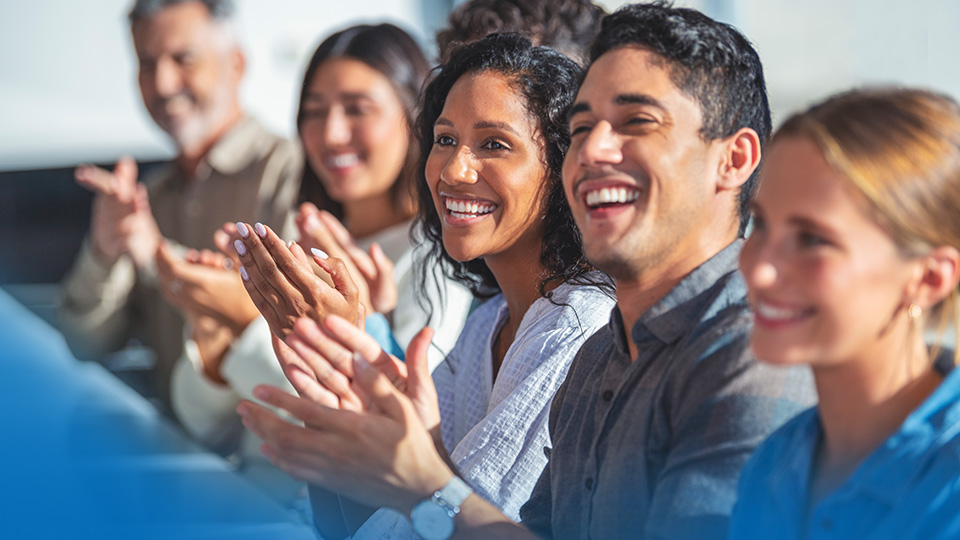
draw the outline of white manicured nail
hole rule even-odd
[[[241,222],[237,222],[236,227],[238,232],[242,238],[247,238],[249,235],[249,231],[245,224]]]
[[[247,250],[244,244],[241,240],[235,240],[234,245],[236,250],[238,254],[242,256],[246,254]]]
[[[319,249],[315,248],[311,248],[311,253],[316,257],[319,259],[323,260],[328,259],[328,255],[323,251]]]
[[[254,229],[257,234],[262,238],[266,236],[266,230],[264,226],[259,222],[254,225]]]
[[[239,270],[242,278],[245,281],[249,281],[249,276],[243,266],[240,266]]]

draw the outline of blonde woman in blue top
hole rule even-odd
[[[848,92],[831,98],[788,120],[773,138],[755,208],[755,230],[743,250],[740,262],[756,317],[752,345],[759,359],[778,365],[810,364],[821,403],[782,427],[759,448],[742,473],[738,499],[731,522],[730,538],[793,538],[906,539],[960,538],[960,370],[955,370],[956,354],[924,339],[958,327],[958,285],[960,261],[960,107],[948,97],[921,90],[877,89]]]

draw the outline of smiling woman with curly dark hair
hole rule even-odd
[[[438,266],[487,300],[472,312],[454,348],[432,374],[436,393],[423,381],[430,381],[422,349],[411,344],[405,368],[378,355],[378,364],[408,396],[436,395],[434,405],[423,401],[418,411],[440,454],[445,455],[474,490],[516,520],[548,460],[542,449],[549,445],[548,408],[582,342],[607,323],[614,304],[610,282],[584,260],[579,234],[565,200],[560,171],[568,144],[567,111],[573,100],[582,70],[573,61],[550,49],[533,46],[527,38],[505,33],[456,48],[425,90],[423,111],[418,121],[421,155],[417,187],[425,259],[418,265],[423,278],[432,276]],[[342,498],[339,507],[354,538],[413,538],[418,526],[386,509],[369,515]],[[332,350],[329,341],[312,345],[320,357],[327,353],[350,358],[348,351],[375,351],[372,339],[345,321],[324,322],[326,332],[348,350]],[[327,388],[344,400],[360,401],[332,386]],[[317,489],[310,495],[319,501]]]

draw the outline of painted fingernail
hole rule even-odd
[[[244,281],[249,281],[249,276],[244,267],[240,265],[239,273],[240,271],[241,276]]]
[[[262,223],[258,222],[254,225],[254,229],[257,234],[262,238],[266,236],[266,230]]]
[[[323,260],[328,259],[328,255],[323,251],[319,249],[315,248],[311,248],[311,253],[316,257],[319,259]]]
[[[287,247],[288,249],[292,247],[292,245],[296,242],[292,240],[291,240],[287,243]]]
[[[249,235],[249,231],[245,224],[242,222],[238,222],[237,221],[236,226],[238,232],[242,238],[247,238]]]
[[[319,227],[320,223],[317,217],[311,214],[306,218],[305,223],[305,229],[309,232],[311,232]]]
[[[240,240],[236,240],[235,239],[234,244],[236,250],[239,255],[245,255],[247,251],[245,246],[243,242]]]
[[[353,357],[354,369],[358,372],[364,372],[368,371],[371,367],[369,363],[361,356],[359,352],[354,352]]]

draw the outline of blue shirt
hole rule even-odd
[[[524,524],[542,537],[607,540],[621,538],[724,539],[741,468],[757,446],[779,425],[815,402],[810,371],[804,368],[779,369],[757,362],[748,349],[752,318],[747,305],[745,284],[736,269],[741,242],[737,241],[697,268],[640,317],[629,333],[640,351],[636,360],[629,357],[626,332],[619,310],[614,308],[609,324],[588,340],[577,355],[551,409],[550,430],[553,446],[547,467],[520,515]]]
[[[807,523],[807,503],[812,460],[823,433],[817,407],[806,411],[779,430],[763,444],[745,468],[739,490],[739,498],[731,520],[730,539],[799,540],[806,529],[808,539],[934,540],[960,538],[960,370],[952,370],[929,398],[908,416],[898,431],[866,458],[840,487],[825,497],[813,508]]]

